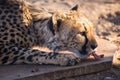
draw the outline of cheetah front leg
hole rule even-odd
[[[25,60],[24,63],[33,64],[35,63],[40,64],[50,64],[63,66],[74,65],[80,61],[78,57],[75,55],[71,53],[61,53],[49,52],[45,52],[37,50],[30,50],[35,52],[31,52],[31,54],[32,54],[30,59],[29,60]]]
[[[19,64],[23,63],[32,64],[51,64],[65,66],[70,65],[74,65],[79,62],[79,58],[73,54],[71,53],[60,53],[48,52],[44,52],[39,50],[33,49],[20,48],[13,46],[3,46],[2,50],[0,50],[1,55],[0,58],[0,64]],[[6,52],[3,54],[2,51]]]

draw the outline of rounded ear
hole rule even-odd
[[[52,20],[53,26],[55,30],[55,31],[59,31],[59,29],[61,25],[63,17],[63,15],[59,13],[54,13],[52,17]]]
[[[71,10],[74,11],[80,12],[80,6],[78,4],[74,6]]]

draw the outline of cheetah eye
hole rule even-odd
[[[77,33],[84,36],[86,35],[86,32],[84,31],[82,32]]]

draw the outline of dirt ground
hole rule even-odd
[[[58,11],[67,11],[71,8],[77,4],[79,4],[81,7],[81,12],[85,14],[93,23],[95,28],[95,34],[101,38],[102,38],[115,43],[116,45],[117,43],[118,48],[120,48],[120,0],[27,0],[33,3],[32,4],[36,6],[41,8],[41,7],[46,9],[46,10],[51,12]],[[108,70],[97,73],[90,74],[83,76],[81,76],[73,77],[66,80],[120,80],[120,70],[119,66],[115,66],[110,70]],[[116,56],[116,58],[120,59],[120,55]],[[119,55],[120,50],[120,49],[117,50],[118,53]],[[65,80],[67,79],[63,79],[61,80]],[[118,64],[120,64],[119,61]]]

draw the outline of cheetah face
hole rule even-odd
[[[92,52],[97,46],[97,43],[93,35],[93,26],[91,22],[83,15],[80,13],[79,8],[78,6],[74,6],[76,7],[72,8],[70,12],[64,13],[60,14],[62,13],[56,13],[52,16],[52,20],[55,32],[55,37],[57,41],[57,44],[61,44],[59,45],[63,47],[61,48],[75,50],[79,51],[79,53],[83,54],[87,54]]]

